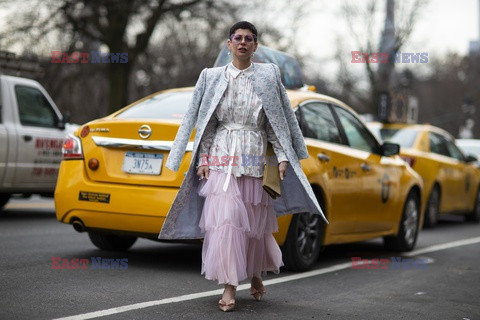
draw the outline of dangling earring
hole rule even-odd
[[[229,49],[228,51],[228,55],[232,54],[231,53]]]

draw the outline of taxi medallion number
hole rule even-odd
[[[142,153],[136,152],[126,152],[123,163],[122,170],[125,172],[133,174],[159,175],[161,171],[163,160],[163,154]]]

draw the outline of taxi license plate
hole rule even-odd
[[[136,152],[126,152],[123,163],[122,170],[125,172],[133,174],[159,175],[161,171],[163,160],[163,154],[142,153]]]

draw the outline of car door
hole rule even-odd
[[[52,104],[41,89],[28,83],[23,83],[20,81],[11,86],[11,94],[17,105],[17,124],[15,132],[16,138],[16,165],[12,180],[12,185],[16,187],[41,188],[54,189],[57,177],[59,164],[62,156],[61,151],[65,134],[64,130],[59,128],[59,116],[52,106]]]
[[[450,155],[454,160],[453,168],[454,168],[452,179],[455,186],[456,195],[455,196],[455,211],[466,211],[471,208],[471,204],[473,200],[475,190],[475,186],[472,185],[473,174],[471,171],[472,167],[468,165],[464,156],[462,152],[458,148],[452,140],[446,139],[446,144],[448,151]]]
[[[338,128],[338,121],[335,120],[330,106],[326,103],[318,101],[310,101],[299,106],[296,112],[302,130],[309,150],[309,154],[317,156],[313,159],[310,158],[302,161],[311,161],[315,164],[305,167],[314,167],[319,168],[313,172],[306,172],[307,175],[314,176],[320,173],[325,186],[327,200],[330,204],[328,215],[329,219],[329,232],[333,234],[345,234],[352,233],[355,227],[355,213],[357,209],[357,205],[355,201],[360,195],[361,183],[354,168],[358,167],[358,161],[351,153],[351,148],[343,144]]]
[[[441,189],[440,208],[440,212],[448,212],[457,210],[459,206],[458,201],[459,201],[460,175],[458,165],[459,160],[452,158],[448,146],[447,139],[442,135],[436,132],[429,132],[429,139],[431,155],[434,160],[438,163],[438,168],[437,181],[439,184]]]
[[[7,132],[6,128],[4,124],[3,115],[3,106],[5,105],[5,101],[2,100],[2,87],[0,82],[0,187],[4,179],[7,164],[8,140]]]
[[[345,136],[351,149],[351,155],[354,160],[354,167],[351,169],[356,173],[358,184],[355,198],[349,200],[354,203],[354,209],[356,220],[356,225],[355,232],[360,233],[383,231],[391,229],[392,225],[392,218],[394,207],[398,202],[399,185],[401,170],[397,162],[393,161],[387,157],[380,156],[380,145],[371,133],[356,116],[347,110],[338,106],[334,106],[334,110],[338,117]]]

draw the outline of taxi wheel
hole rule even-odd
[[[480,187],[479,190],[478,189],[476,199],[475,201],[475,205],[473,210],[470,214],[466,215],[466,220],[469,221],[480,222]]]
[[[440,193],[439,186],[435,185],[429,197],[426,210],[424,223],[424,227],[430,228],[436,225],[438,219],[440,200]]]
[[[418,194],[414,191],[410,191],[404,206],[402,217],[399,228],[398,234],[395,236],[384,237],[384,243],[387,249],[395,251],[411,251],[415,246],[418,234],[419,226],[420,207]]]
[[[116,251],[124,251],[130,248],[134,244],[138,237],[125,236],[121,236],[113,234],[110,234],[93,231],[89,231],[88,234],[91,241],[95,246],[103,250]]]
[[[293,271],[304,271],[309,270],[318,259],[322,245],[324,230],[325,230],[323,221],[320,215],[309,213],[301,213],[293,215],[289,228],[286,241],[282,248],[283,258],[286,268]]]
[[[0,193],[0,210],[2,209],[5,204],[9,201],[11,195],[10,194],[6,194]]]

